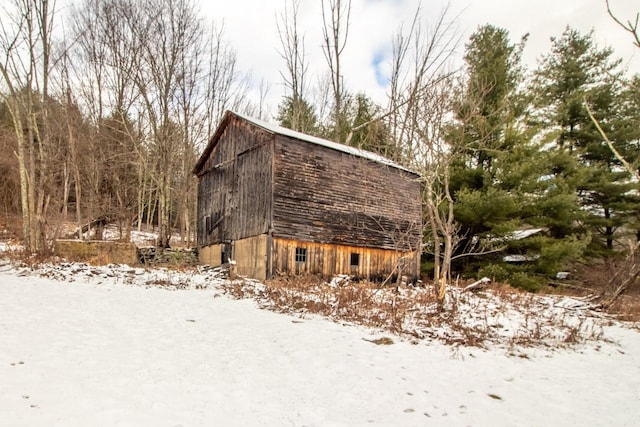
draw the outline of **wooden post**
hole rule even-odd
[[[229,260],[229,280],[234,280],[237,278],[236,269],[236,261],[232,260]]]

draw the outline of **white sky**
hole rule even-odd
[[[530,69],[535,67],[537,59],[550,48],[550,36],[560,36],[568,24],[584,33],[594,28],[599,47],[610,46],[615,49],[615,56],[621,58],[632,73],[640,72],[640,49],[633,47],[631,37],[614,23],[607,14],[605,0],[450,0],[451,17],[459,14],[459,27],[462,40],[459,58],[469,35],[481,25],[488,23],[508,29],[513,42],[517,42],[524,34],[529,33],[523,60]],[[200,0],[203,12],[217,21],[224,20],[226,38],[236,50],[241,71],[252,71],[255,89],[254,98],[258,97],[258,85],[262,79],[271,85],[268,95],[268,104],[273,112],[284,91],[279,71],[284,69],[284,63],[278,54],[279,42],[274,18],[284,9],[285,0],[248,0],[222,1]],[[364,91],[379,102],[384,103],[386,88],[376,77],[375,59],[382,59],[382,64],[389,59],[392,36],[403,22],[409,23],[420,0],[353,0],[349,38],[344,54],[344,76],[347,89],[353,92]],[[302,0],[299,16],[300,29],[304,34],[310,81],[314,82],[326,69],[321,49],[321,21],[320,0]],[[635,0],[609,0],[615,13],[625,19],[632,19],[640,10],[640,3]],[[447,2],[443,0],[422,0],[423,15],[427,20],[436,18]]]

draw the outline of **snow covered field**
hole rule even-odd
[[[452,347],[427,339],[414,343],[389,334],[354,326],[346,326],[317,317],[303,319],[259,309],[254,301],[230,299],[211,278],[193,277],[189,288],[132,286],[136,277],[149,274],[132,268],[128,280],[97,271],[92,279],[52,274],[50,278],[37,277],[0,261],[0,425],[5,426],[365,426],[635,426],[640,418],[640,333],[620,326],[607,326],[604,331],[605,341],[593,342],[568,350],[524,349],[525,357],[509,356],[505,349],[482,350],[476,348]],[[392,345],[376,345],[370,341],[385,336],[393,339]]]

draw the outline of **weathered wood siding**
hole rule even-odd
[[[273,238],[272,261],[273,274],[299,275],[304,274],[320,274],[327,277],[339,274],[346,274],[365,278],[381,280],[393,272],[401,257],[404,257],[402,274],[412,278],[417,278],[419,273],[419,252],[402,253],[390,250],[352,246],[304,242],[293,240]],[[306,252],[306,262],[296,262],[296,248],[304,248]],[[359,254],[359,261],[357,266],[351,266],[351,254]]]
[[[222,260],[223,244],[216,244],[202,247],[199,251],[199,260],[198,260],[200,264],[206,264],[214,267],[222,265]]]
[[[274,169],[273,236],[292,240],[406,251],[414,251],[420,249],[421,235],[421,188],[416,175],[378,163],[318,145],[277,135],[275,140]]]
[[[238,274],[260,280],[265,280],[267,277],[267,248],[268,236],[265,234],[240,240],[234,242],[234,258],[236,262],[236,270]]]
[[[229,122],[222,132],[214,149],[209,156],[199,174],[198,191],[198,246],[204,246],[237,240],[266,233],[269,227],[272,194],[271,190],[273,135],[235,117],[231,117]]]

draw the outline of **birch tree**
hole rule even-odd
[[[55,2],[51,3],[47,0],[12,0],[3,4],[3,14],[6,18],[0,24],[0,74],[4,83],[1,94],[10,114],[17,142],[17,157],[19,166],[21,207],[23,224],[23,242],[27,250],[46,251],[45,228],[50,198],[50,186],[48,170],[49,139],[47,129],[47,105],[49,94],[49,80],[51,69],[52,35],[55,13]]]

